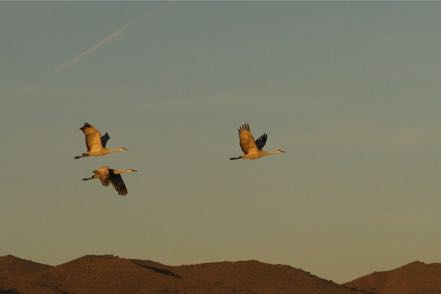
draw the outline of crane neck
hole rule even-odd
[[[116,174],[120,174],[129,173],[136,172],[136,170],[132,169],[113,169],[113,173]]]
[[[127,151],[127,149],[123,147],[108,147],[110,148],[105,148],[108,154],[109,153],[116,152]]]

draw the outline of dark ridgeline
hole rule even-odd
[[[85,256],[57,266],[49,266],[23,260],[12,256],[0,257],[0,288],[3,293],[47,294],[70,294],[93,293],[97,294],[128,293],[262,293],[316,294],[365,294],[370,292],[354,289],[325,280],[298,269],[285,265],[273,265],[255,261],[219,262],[192,265],[174,266],[169,266],[147,260],[129,259],[120,258],[110,255],[101,256]]]

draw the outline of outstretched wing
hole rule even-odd
[[[103,147],[102,143],[101,142],[101,133],[93,126],[87,123],[85,123],[81,129],[85,135],[85,139],[88,152],[99,152]]]
[[[93,172],[98,178],[101,182],[103,186],[108,186],[109,184],[109,171],[107,166],[105,166],[98,168],[99,169],[93,171]]]
[[[106,147],[106,145],[110,138],[109,134],[107,132],[102,136],[101,137],[101,143],[103,147]]]
[[[110,169],[109,172],[109,176],[110,182],[115,189],[118,193],[119,195],[123,196],[127,195],[128,192],[124,182],[120,174],[115,174],[113,173],[113,169]]]
[[[245,154],[253,153],[258,151],[255,140],[254,139],[251,132],[248,124],[243,124],[239,129],[240,146],[242,150]]]
[[[259,137],[255,142],[258,149],[261,150],[262,150],[262,149],[266,143],[267,139],[267,134],[265,133]]]

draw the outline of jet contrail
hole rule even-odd
[[[54,69],[54,73],[57,74],[67,70],[79,62],[88,55],[94,52],[101,47],[107,43],[112,41],[121,34],[125,31],[131,26],[142,19],[148,18],[156,13],[161,9],[169,6],[173,2],[168,2],[166,5],[158,7],[131,21],[120,28],[114,32],[104,38],[91,47],[85,50],[67,62]]]

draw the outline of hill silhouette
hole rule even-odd
[[[439,263],[426,264],[422,262],[416,261],[393,270],[377,272],[359,278],[344,284],[347,286],[371,291],[380,294],[437,294],[441,293],[441,264]]]
[[[285,265],[276,265],[268,264],[257,261],[217,262],[192,265],[170,266],[147,260],[131,259],[125,259],[110,255],[104,255],[96,256],[88,255],[57,266],[49,266],[23,260],[12,256],[0,257],[0,293],[53,294],[93,293],[97,294],[128,293],[251,293],[330,294],[368,294],[368,291],[354,289],[328,281],[312,275],[302,270]]]
[[[17,286],[15,285],[25,284],[28,276],[32,276],[32,274],[46,270],[52,267],[51,266],[29,261],[9,255],[5,256],[0,256],[0,294],[9,294],[20,293],[13,289]]]

